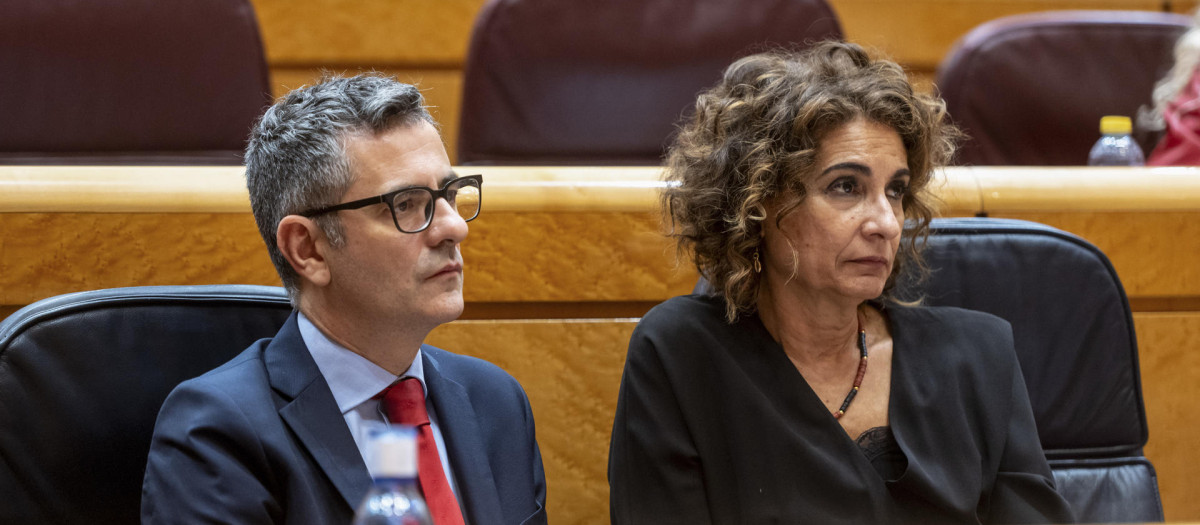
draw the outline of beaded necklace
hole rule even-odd
[[[853,386],[841,406],[833,415],[835,419],[840,419],[848,408],[858,392],[866,372],[868,355],[867,351],[865,330],[863,327],[861,315],[856,315],[857,320],[858,338],[858,345],[860,352],[860,361],[856,377],[854,381]]]

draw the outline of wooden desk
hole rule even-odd
[[[488,359],[510,371],[528,390],[535,413],[550,486],[550,512],[556,523],[605,523],[607,514],[606,462],[608,437],[627,340],[637,318],[656,302],[690,291],[697,277],[690,265],[677,263],[672,245],[662,236],[656,196],[660,185],[657,168],[460,168],[485,174],[484,214],[474,222],[463,248],[466,265],[466,319],[437,329],[429,342]],[[980,214],[1036,220],[1076,233],[1098,245],[1113,261],[1134,305],[1151,439],[1145,452],[1156,465],[1168,520],[1200,519],[1200,500],[1191,497],[1191,481],[1200,475],[1200,454],[1193,445],[1200,428],[1200,380],[1200,353],[1194,352],[1200,333],[1200,169],[1041,168],[955,168],[942,173],[938,187],[946,215],[965,216]],[[38,299],[73,291],[135,285],[235,283],[278,284],[249,212],[241,168],[0,167],[0,316]]]

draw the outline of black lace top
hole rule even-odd
[[[889,426],[880,426],[866,430],[856,439],[856,443],[883,480],[895,481],[902,475],[907,465],[907,459],[898,444]]]

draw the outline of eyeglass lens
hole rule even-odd
[[[413,232],[421,230],[429,224],[434,209],[433,194],[429,189],[415,188],[396,194],[392,202],[392,208],[397,225],[402,231]],[[452,182],[445,190],[447,202],[455,209],[464,221],[470,221],[478,215],[481,202],[480,188],[474,180],[466,179],[459,179]]]

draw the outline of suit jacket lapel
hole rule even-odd
[[[486,523],[492,518],[502,516],[502,508],[487,454],[483,434],[465,388],[453,378],[451,373],[439,364],[438,356],[441,351],[426,345],[422,345],[425,380],[446,446],[447,451],[464,506],[464,510],[469,522]]]
[[[264,357],[271,386],[281,395],[283,403],[279,409],[279,413],[336,488],[352,511],[370,488],[370,475],[328,386],[307,349],[299,332],[296,313],[294,312],[267,348]]]

